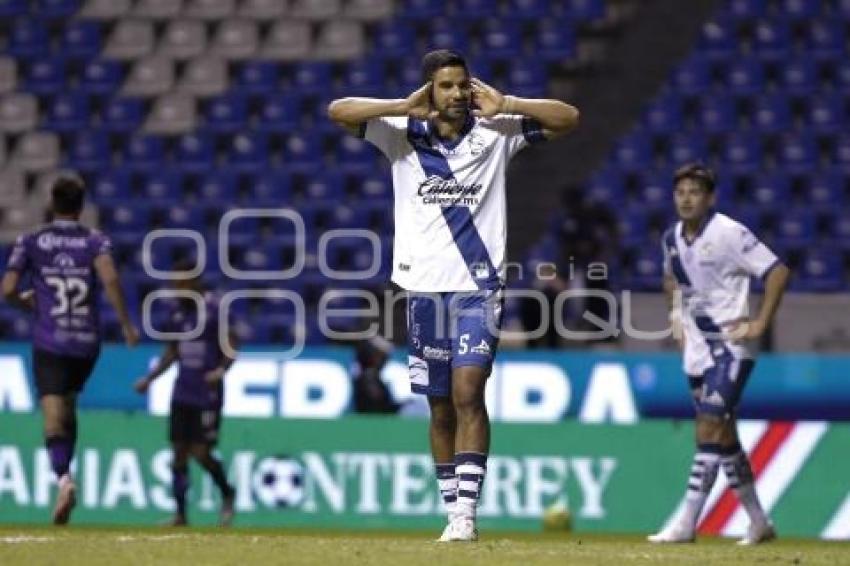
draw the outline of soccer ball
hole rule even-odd
[[[572,525],[571,514],[566,505],[562,502],[558,502],[549,506],[544,510],[542,518],[543,528],[546,531],[559,531],[563,532],[570,531]]]
[[[305,496],[304,487],[304,469],[301,463],[294,459],[286,456],[277,456],[261,460],[254,471],[252,480],[254,493],[258,500],[268,507],[295,507],[301,504]]]

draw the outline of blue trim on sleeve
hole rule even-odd
[[[527,142],[530,144],[538,143],[546,141],[546,138],[543,132],[543,127],[538,120],[528,117],[523,117],[521,121],[522,132]]]
[[[680,286],[687,287],[692,287],[691,282],[683,266],[675,238],[675,228],[669,228],[664,235],[664,246],[666,247],[672,273]]]

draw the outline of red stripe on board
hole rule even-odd
[[[754,476],[757,479],[779,450],[781,446],[790,436],[795,424],[791,422],[772,422],[753,449],[749,456],[750,461]],[[738,499],[733,490],[727,487],[723,494],[698,527],[698,533],[703,534],[710,534],[717,535],[721,533],[725,525],[731,518],[739,504]]]

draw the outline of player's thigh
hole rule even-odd
[[[454,294],[450,308],[452,328],[452,369],[454,375],[459,368],[469,367],[483,370],[484,377],[489,376],[496,353],[501,324],[503,295],[501,291],[481,291],[475,292]],[[480,372],[469,370],[469,374],[474,376]]]
[[[92,357],[68,357],[67,364],[67,372],[68,394],[75,396],[81,392],[91,375],[97,362],[97,356]]]
[[[408,319],[408,351],[409,373],[412,391],[430,397],[448,397],[451,393],[451,341],[448,335],[448,312],[446,306],[445,294],[437,293],[408,293],[407,315]]]
[[[703,376],[704,384],[697,405],[699,413],[724,417],[728,420],[733,419],[740,401],[741,396],[751,374],[754,366],[753,360],[745,359],[738,359],[728,355],[715,359],[715,365],[707,370]]]
[[[34,349],[32,353],[32,364],[35,383],[37,392],[40,398],[47,396],[56,396],[61,397],[70,392],[69,385],[67,378],[67,368],[64,363],[65,356],[61,356],[45,350]]]
[[[478,365],[466,365],[453,368],[452,373],[452,397],[455,408],[459,411],[468,408],[480,408],[484,403],[486,383],[490,372],[489,368],[482,367]]]
[[[200,434],[200,409],[190,405],[182,403],[172,403],[170,408],[169,417],[169,426],[168,437],[172,445],[190,445]]]

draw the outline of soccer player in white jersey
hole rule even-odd
[[[377,146],[391,160],[395,202],[394,207],[395,229],[392,280],[408,292],[409,370],[413,392],[427,395],[431,411],[430,439],[439,487],[448,511],[449,522],[440,541],[476,541],[476,508],[485,472],[490,436],[484,393],[496,349],[505,266],[506,226],[505,176],[507,162],[524,146],[566,133],[577,125],[578,110],[560,101],[507,96],[472,76],[462,55],[447,49],[427,53],[422,62],[423,86],[402,100],[346,98],[332,102],[328,110],[331,119]]]
[[[770,324],[782,298],[790,272],[765,245],[744,226],[726,215],[714,211],[715,197],[715,174],[700,164],[689,164],[676,171],[674,178],[674,198],[679,221],[663,235],[664,269],[664,288],[667,295],[674,335],[683,347],[684,371],[688,376],[696,410],[696,450],[687,487],[683,515],[660,532],[647,538],[657,543],[693,542],[701,512],[721,466],[751,520],[747,535],[738,542],[745,545],[761,543],[775,538],[775,532],[759,501],[749,460],[739,443],[735,413],[741,394],[754,365],[753,341],[761,337]],[[747,309],[751,276],[763,278],[765,290],[758,315],[751,319]]]

